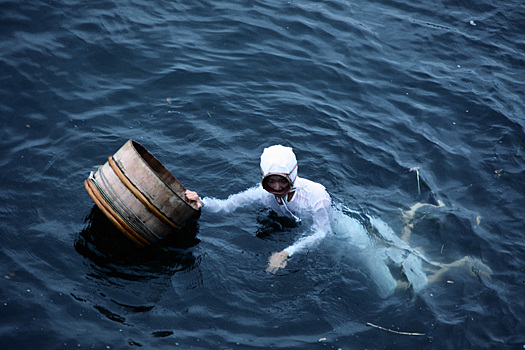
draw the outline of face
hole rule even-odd
[[[270,188],[277,193],[283,193],[281,194],[285,195],[290,186],[289,182],[283,176],[275,175],[271,175],[271,176],[266,177],[265,182],[269,188]]]

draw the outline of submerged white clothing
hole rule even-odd
[[[231,212],[238,208],[243,207],[260,204],[270,208],[275,211],[278,215],[298,219],[310,217],[313,219],[312,233],[299,239],[292,245],[284,249],[289,256],[312,247],[319,243],[331,230],[331,199],[324,186],[312,181],[298,177],[296,177],[293,189],[294,194],[291,200],[282,199],[282,201],[272,194],[263,189],[262,185],[258,185],[236,194],[231,195],[228,199],[222,200],[208,197],[202,198],[203,210],[210,212]]]
[[[424,263],[430,263],[427,258],[400,239],[388,225],[379,218],[367,215],[369,223],[376,233],[371,237],[369,229],[365,228],[361,222],[340,210],[334,210],[332,226],[336,237],[343,240],[349,245],[344,245],[344,249],[357,248],[357,253],[366,264],[370,277],[377,286],[380,297],[385,298],[393,294],[398,285],[390,270],[390,264],[401,266],[404,274],[416,293],[420,292],[428,285],[428,278],[423,268]]]

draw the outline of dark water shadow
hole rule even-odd
[[[261,239],[266,240],[275,239],[275,236],[281,234],[299,226],[294,219],[286,217],[280,216],[272,210],[267,209],[265,210],[261,210],[257,218],[257,225],[256,236]]]
[[[165,293],[172,288],[177,292],[190,290],[202,284],[202,277],[198,268],[203,257],[194,255],[193,248],[201,241],[195,237],[199,230],[197,220],[190,221],[178,231],[158,242],[146,247],[138,247],[121,233],[101,211],[98,207],[94,206],[85,220],[86,224],[75,240],[74,245],[75,250],[86,259],[86,279],[91,281],[89,291],[76,291],[70,295],[79,302],[91,304],[101,315],[114,322],[131,325],[130,315],[151,311]],[[174,274],[179,278],[173,279]]]
[[[102,275],[109,277],[117,277],[128,280],[136,280],[153,278],[165,275],[172,275],[177,272],[193,269],[197,260],[193,255],[192,248],[200,242],[196,237],[198,230],[197,220],[193,220],[187,223],[178,231],[158,242],[146,247],[138,247],[121,233],[100,210],[98,207],[94,206],[85,220],[86,225],[75,240],[74,247],[78,253],[89,260],[94,268]]]

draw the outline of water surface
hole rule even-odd
[[[1,349],[129,349],[133,348],[240,349],[522,348],[525,344],[522,296],[525,289],[523,224],[524,190],[524,127],[525,7],[520,1],[491,2],[307,1],[98,1],[87,3],[61,0],[24,3],[3,0],[0,21],[1,198],[0,263],[4,277],[0,283]],[[330,236],[316,249],[294,258],[278,277],[264,272],[269,254],[290,244],[302,229],[288,226],[263,209],[241,210],[232,215],[202,215],[198,222],[186,227],[183,235],[142,251],[135,248],[102,216],[82,187],[84,179],[130,138],[139,141],[185,185],[204,195],[222,198],[255,184],[259,177],[258,158],[264,147],[278,142],[293,147],[299,160],[299,175],[325,184],[335,203],[382,219],[400,236],[405,225],[401,213],[414,204],[444,202],[445,208],[425,207],[418,212],[410,243],[436,261],[449,262],[467,255],[481,260],[494,270],[491,278],[471,276],[466,270],[454,269],[419,295],[404,289],[385,299],[380,298],[356,252],[339,237]],[[402,335],[367,326],[367,322],[393,330],[426,334],[422,336]],[[417,179],[412,167],[419,167],[419,190]]]

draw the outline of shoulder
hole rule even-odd
[[[296,179],[296,186],[298,194],[302,197],[306,199],[308,203],[312,206],[316,206],[320,202],[326,203],[328,206],[331,202],[331,198],[326,189],[322,184],[307,179],[301,178]]]
[[[318,192],[320,193],[325,192],[326,194],[326,189],[322,184],[303,178],[299,178],[299,176],[296,180],[295,184],[294,184],[297,189],[302,189],[306,190],[310,192]]]

